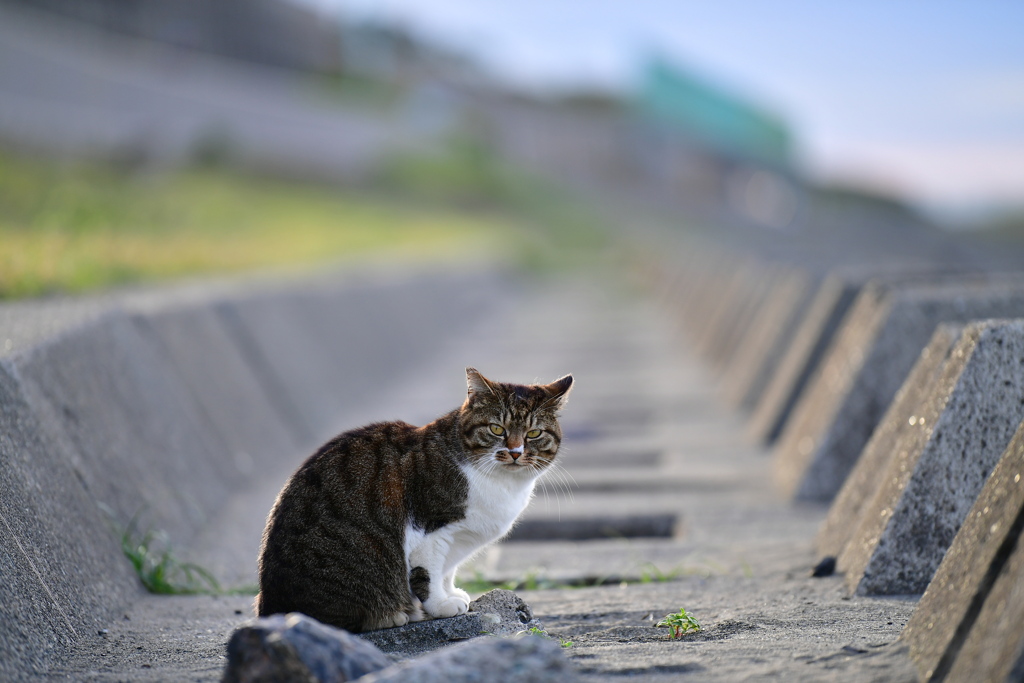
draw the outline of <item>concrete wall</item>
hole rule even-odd
[[[165,530],[171,547],[185,549],[235,492],[241,491],[262,472],[295,461],[347,423],[365,400],[386,391],[390,381],[438,353],[445,343],[471,327],[501,285],[495,276],[392,273],[387,276],[335,275],[297,281],[235,283],[78,300],[0,306],[0,603],[9,617],[0,621],[0,679],[11,680],[41,673],[83,634],[96,631],[143,591],[123,553],[112,520],[124,524],[137,517],[140,528]]]

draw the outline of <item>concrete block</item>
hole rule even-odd
[[[1022,424],[986,481],[928,587],[900,636],[901,641],[906,644],[923,680],[941,680],[947,673],[968,634],[972,632],[979,612],[1024,528],[1024,424]],[[985,638],[987,649],[999,649],[1007,638]],[[1023,613],[1017,625],[1024,625]],[[1024,640],[1018,639],[1017,646],[1024,644]]]
[[[726,368],[757,318],[758,313],[767,305],[785,272],[780,266],[768,267],[761,266],[744,273],[743,286],[740,296],[736,298],[734,305],[725,311],[716,334],[710,338],[705,350],[706,356],[711,362],[721,369]]]
[[[297,436],[260,385],[256,369],[247,364],[221,318],[207,301],[196,305],[172,306],[132,317],[142,336],[151,337],[166,356],[168,361],[207,420],[218,441],[223,458],[235,467],[243,485],[259,472],[276,469],[281,461],[303,453]]]
[[[218,510],[231,486],[243,481],[233,461],[223,456],[223,447],[209,422],[153,337],[142,334],[138,319],[115,310],[101,318],[17,358],[16,369],[33,410],[62,433],[57,436],[71,445],[75,465],[92,498],[112,509],[123,524],[140,513],[142,528],[154,527],[166,531],[175,548],[185,546],[211,515]]]
[[[1024,316],[1024,287],[1019,281],[896,287],[869,285],[862,291],[822,365],[801,398],[775,448],[775,475],[783,493],[804,500],[830,501],[838,491],[864,446],[939,322],[964,322],[974,319]]]
[[[943,324],[938,327],[888,409],[833,502],[816,538],[816,547],[820,557],[838,557],[846,546],[855,530],[864,508],[872,499],[879,488],[891,460],[903,448],[900,441],[915,438],[920,408],[931,392],[962,332],[962,326]]]
[[[714,278],[719,284],[694,312],[687,321],[688,327],[694,331],[695,349],[702,357],[709,358],[714,354],[715,347],[722,344],[740,312],[749,306],[750,299],[755,295],[754,280],[762,276],[761,266],[751,259],[737,259],[733,267],[723,278]]]
[[[859,282],[850,282],[837,275],[829,275],[817,290],[790,342],[780,357],[753,410],[747,429],[748,436],[756,443],[771,444],[778,438],[797,401],[830,345],[835,334],[863,285]]]
[[[926,400],[920,406],[913,433],[901,441],[871,502],[864,508],[856,531],[840,556],[837,567],[846,574],[847,587],[861,595],[911,594],[924,592],[983,485],[1024,416],[1024,321],[994,321],[968,324]]]
[[[355,281],[338,288],[337,283],[296,288],[218,304],[218,311],[250,367],[256,368],[261,386],[307,449],[353,425],[351,414],[357,411],[367,393],[386,390],[386,383],[435,353],[442,343],[473,323],[485,311],[499,282],[497,277],[476,275]]]
[[[92,633],[120,615],[120,611],[140,594],[141,586],[122,554],[117,540],[68,453],[54,440],[27,403],[8,357],[0,365],[0,603],[4,617],[0,622],[0,681],[34,680],[47,671],[51,662],[72,647],[81,635]]]
[[[819,285],[817,278],[806,272],[791,270],[783,275],[752,323],[727,365],[722,382],[723,393],[728,402],[734,407],[749,411],[757,404],[779,361],[789,347],[804,315]]]
[[[955,682],[981,680],[985,681],[1016,682],[1024,680],[1024,612],[1024,534],[1019,534],[1011,550],[1008,546],[1009,554],[990,591],[963,645],[953,662],[946,680]],[[1018,520],[1017,528],[1023,526]]]

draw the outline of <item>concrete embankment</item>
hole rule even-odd
[[[443,344],[470,326],[492,302],[489,294],[499,285],[492,275],[368,273],[291,281],[236,282],[76,300],[19,303],[0,306],[0,576],[0,600],[10,617],[0,625],[0,678],[7,680],[44,672],[86,634],[99,632],[142,595],[142,587],[124,556],[111,523],[163,531],[171,548],[188,548],[231,499],[269,472],[278,473],[343,426],[344,421],[410,368],[427,363]]]

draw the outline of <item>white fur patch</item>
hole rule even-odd
[[[461,467],[470,485],[465,518],[428,534],[409,525],[405,529],[404,547],[408,568],[423,567],[429,574],[429,595],[423,606],[427,613],[435,617],[464,613],[468,608],[468,595],[454,586],[454,575],[459,565],[490,543],[505,535],[530,502],[537,477],[532,469],[512,470],[501,467],[482,470],[470,465],[465,465]]]

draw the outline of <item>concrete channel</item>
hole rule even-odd
[[[1018,572],[1019,492],[1011,486],[1020,454],[1019,416],[995,393],[972,399],[989,378],[1005,393],[1017,391],[1016,368],[1006,368],[1021,335],[1019,322],[946,324],[931,338],[931,361],[920,359],[864,450],[872,472],[855,474],[833,503],[795,500],[776,482],[779,466],[735,404],[757,413],[751,399],[764,390],[788,340],[811,328],[839,339],[825,304],[846,280],[794,274],[772,265],[769,291],[751,295],[757,276],[736,277],[723,302],[651,295],[641,284],[581,273],[530,280],[509,274],[367,271],[290,280],[228,281],[65,301],[10,304],[0,308],[0,494],[3,516],[0,537],[0,597],[11,617],[0,624],[0,677],[11,680],[221,680],[230,633],[250,620],[255,561],[264,518],[286,477],[316,445],[340,430],[383,418],[423,423],[462,402],[466,365],[508,381],[533,382],[573,372],[577,383],[563,419],[565,440],[558,470],[544,481],[517,531],[464,566],[460,578],[477,586],[513,583],[583,680],[941,680],[957,680],[958,657],[981,657],[971,628],[987,629],[1004,647],[988,668],[1015,671],[1017,636],[1006,628],[1019,592],[1007,574]],[[831,569],[856,532],[842,521],[866,509],[885,484],[875,470],[899,465],[887,451],[910,437],[900,423],[924,402],[947,431],[982,441],[987,460],[972,468],[972,485],[942,541],[961,559],[981,546],[989,564],[980,578],[932,554],[909,594],[873,596]],[[236,593],[167,596],[146,594],[123,554],[116,526],[134,519],[140,529],[159,530],[178,556],[206,567]],[[942,613],[954,581],[969,581],[974,598],[956,610],[959,626],[932,639],[927,626],[908,629],[924,589],[929,612]],[[674,641],[656,622],[683,607],[702,623],[702,631]],[[776,307],[787,326],[750,316],[777,292],[789,298]],[[930,464],[952,456],[923,438],[909,425]],[[1005,533],[980,533],[989,518],[1009,527]],[[759,360],[746,334],[769,340]],[[907,479],[926,491],[930,475],[922,470]],[[979,418],[999,440],[986,440],[970,420]],[[912,529],[915,506],[906,505],[900,517]],[[970,406],[982,406],[994,416],[971,418]],[[659,291],[687,290],[685,278]],[[968,509],[975,499],[988,501],[983,512]],[[928,344],[915,327],[911,344]],[[933,572],[945,588],[927,586]]]

